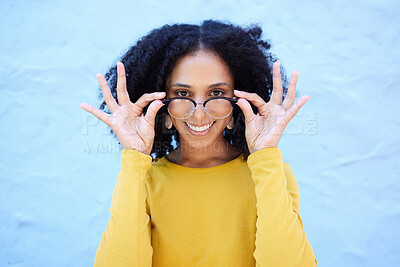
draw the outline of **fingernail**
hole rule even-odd
[[[166,93],[164,92],[157,92],[158,95],[164,95]]]

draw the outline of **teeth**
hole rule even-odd
[[[184,122],[188,125],[188,127],[191,129],[195,131],[200,131],[198,132],[206,130],[211,127],[213,123],[211,123],[207,125],[201,127],[197,127],[193,126],[188,123]]]

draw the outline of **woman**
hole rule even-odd
[[[258,27],[245,28],[209,20],[199,26],[184,24],[168,25],[154,30],[129,49],[119,62],[105,75],[97,75],[104,99],[101,110],[110,109],[104,112],[82,102],[81,107],[111,127],[122,147],[121,168],[113,194],[110,218],[96,254],[94,266],[317,266],[317,260],[304,232],[300,213],[298,185],[289,165],[283,162],[281,153],[277,146],[287,124],[310,97],[304,95],[294,104],[298,71],[293,72],[287,90],[285,78],[281,79],[279,62],[268,51],[271,44],[260,39],[262,30]]]

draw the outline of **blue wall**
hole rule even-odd
[[[0,152],[0,266],[91,266],[102,234],[108,221],[112,192],[120,166],[120,152],[116,142],[101,123],[78,107],[81,102],[98,105],[96,72],[104,73],[127,48],[153,28],[176,22],[198,23],[206,18],[225,19],[244,26],[257,22],[265,29],[264,38],[272,39],[273,49],[288,73],[300,68],[298,91],[313,96],[288,126],[280,143],[284,158],[291,166],[298,180],[301,194],[301,213],[305,230],[321,266],[395,266],[400,260],[400,137],[399,103],[400,97],[400,34],[400,1],[261,1],[257,0],[235,1],[143,1],[61,1],[21,1],[0,1],[0,82],[1,102],[0,109],[1,127]]]

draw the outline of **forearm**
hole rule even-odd
[[[104,232],[95,257],[95,266],[151,266],[152,251],[151,244],[150,219],[146,211],[146,195],[145,184],[148,170],[151,166],[151,157],[143,154],[137,151],[124,149],[121,156],[121,169],[114,189],[111,208],[110,209],[111,216],[108,222],[106,231]]]
[[[292,205],[292,198],[286,189],[287,185],[281,153],[278,148],[265,148],[251,154],[248,160],[248,164],[251,171],[253,180],[255,184],[255,190],[257,201],[257,218],[256,227],[257,227],[254,256],[258,266],[316,266],[316,259],[314,253],[300,222],[300,215],[295,212]]]

